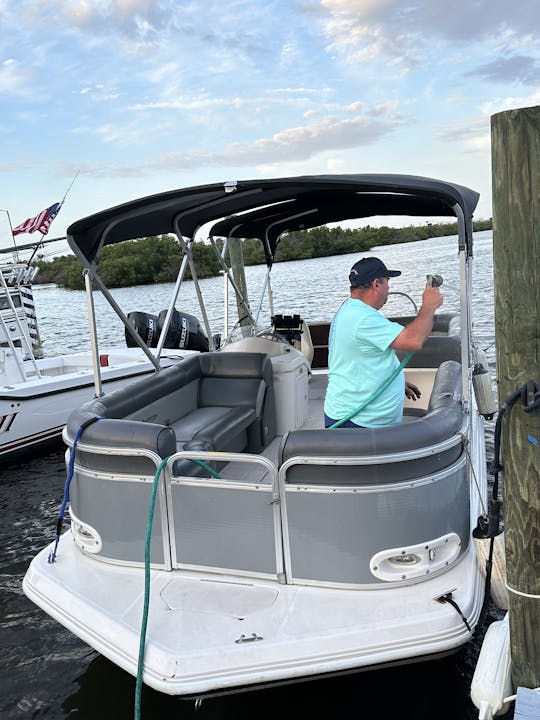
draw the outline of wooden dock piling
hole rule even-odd
[[[540,106],[500,112],[491,118],[493,198],[493,235],[497,364],[500,404],[516,390],[531,380],[540,384]],[[509,590],[510,635],[513,681],[515,686],[534,688],[540,686],[540,411],[525,413],[523,402],[519,399],[504,418],[501,447],[503,471],[507,579]],[[530,387],[527,402],[533,396]]]

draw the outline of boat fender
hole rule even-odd
[[[473,540],[477,555],[480,570],[484,578],[488,579],[487,575],[489,571],[489,591],[491,599],[497,608],[503,610],[508,610],[509,604],[508,591],[506,585],[506,567],[504,533],[502,532],[494,537],[478,537],[473,531]]]
[[[503,620],[493,622],[489,627],[484,637],[471,684],[471,699],[479,711],[479,720],[491,720],[494,716],[506,713],[509,708],[509,704],[504,702],[512,693],[510,641],[508,618],[508,613]]]
[[[472,375],[472,382],[479,413],[490,421],[496,413],[498,409],[494,393],[486,355],[481,349],[475,349],[475,362]]]

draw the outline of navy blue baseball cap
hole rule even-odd
[[[350,272],[349,279],[351,287],[356,287],[369,284],[375,279],[385,277],[396,277],[401,275],[401,271],[393,270],[389,270],[381,260],[375,257],[363,258],[354,264]]]

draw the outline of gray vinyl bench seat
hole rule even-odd
[[[180,450],[189,450],[259,453],[275,437],[276,426],[272,363],[263,353],[234,353],[230,352],[193,355],[168,368],[87,403],[71,415],[67,424],[68,435],[72,440],[83,422],[101,418],[83,430],[82,442],[86,445],[108,449],[106,453],[78,452],[78,462],[86,467],[102,471],[152,474],[152,462],[143,457],[125,459],[115,448],[150,450],[163,459]],[[174,475],[198,476],[206,473],[200,466],[185,459],[174,464]]]

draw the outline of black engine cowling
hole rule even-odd
[[[166,348],[193,350],[205,352],[209,351],[209,342],[197,318],[187,313],[181,312],[175,309],[172,315],[165,343]],[[160,312],[158,320],[160,334],[163,327],[167,311],[164,310]]]
[[[145,344],[149,347],[156,348],[159,336],[158,321],[158,317],[149,313],[134,311],[127,314],[128,320],[137,332]],[[125,332],[125,339],[127,347],[137,347],[137,343],[126,327]]]
[[[206,352],[210,349],[208,339],[203,331],[197,318],[187,313],[181,312],[175,309],[172,315],[164,346],[168,349],[180,349]],[[128,320],[136,330],[148,347],[156,347],[163,327],[167,311],[163,310],[157,316],[142,312],[132,312],[128,314]],[[134,347],[138,345],[126,328],[125,336],[127,347]]]

